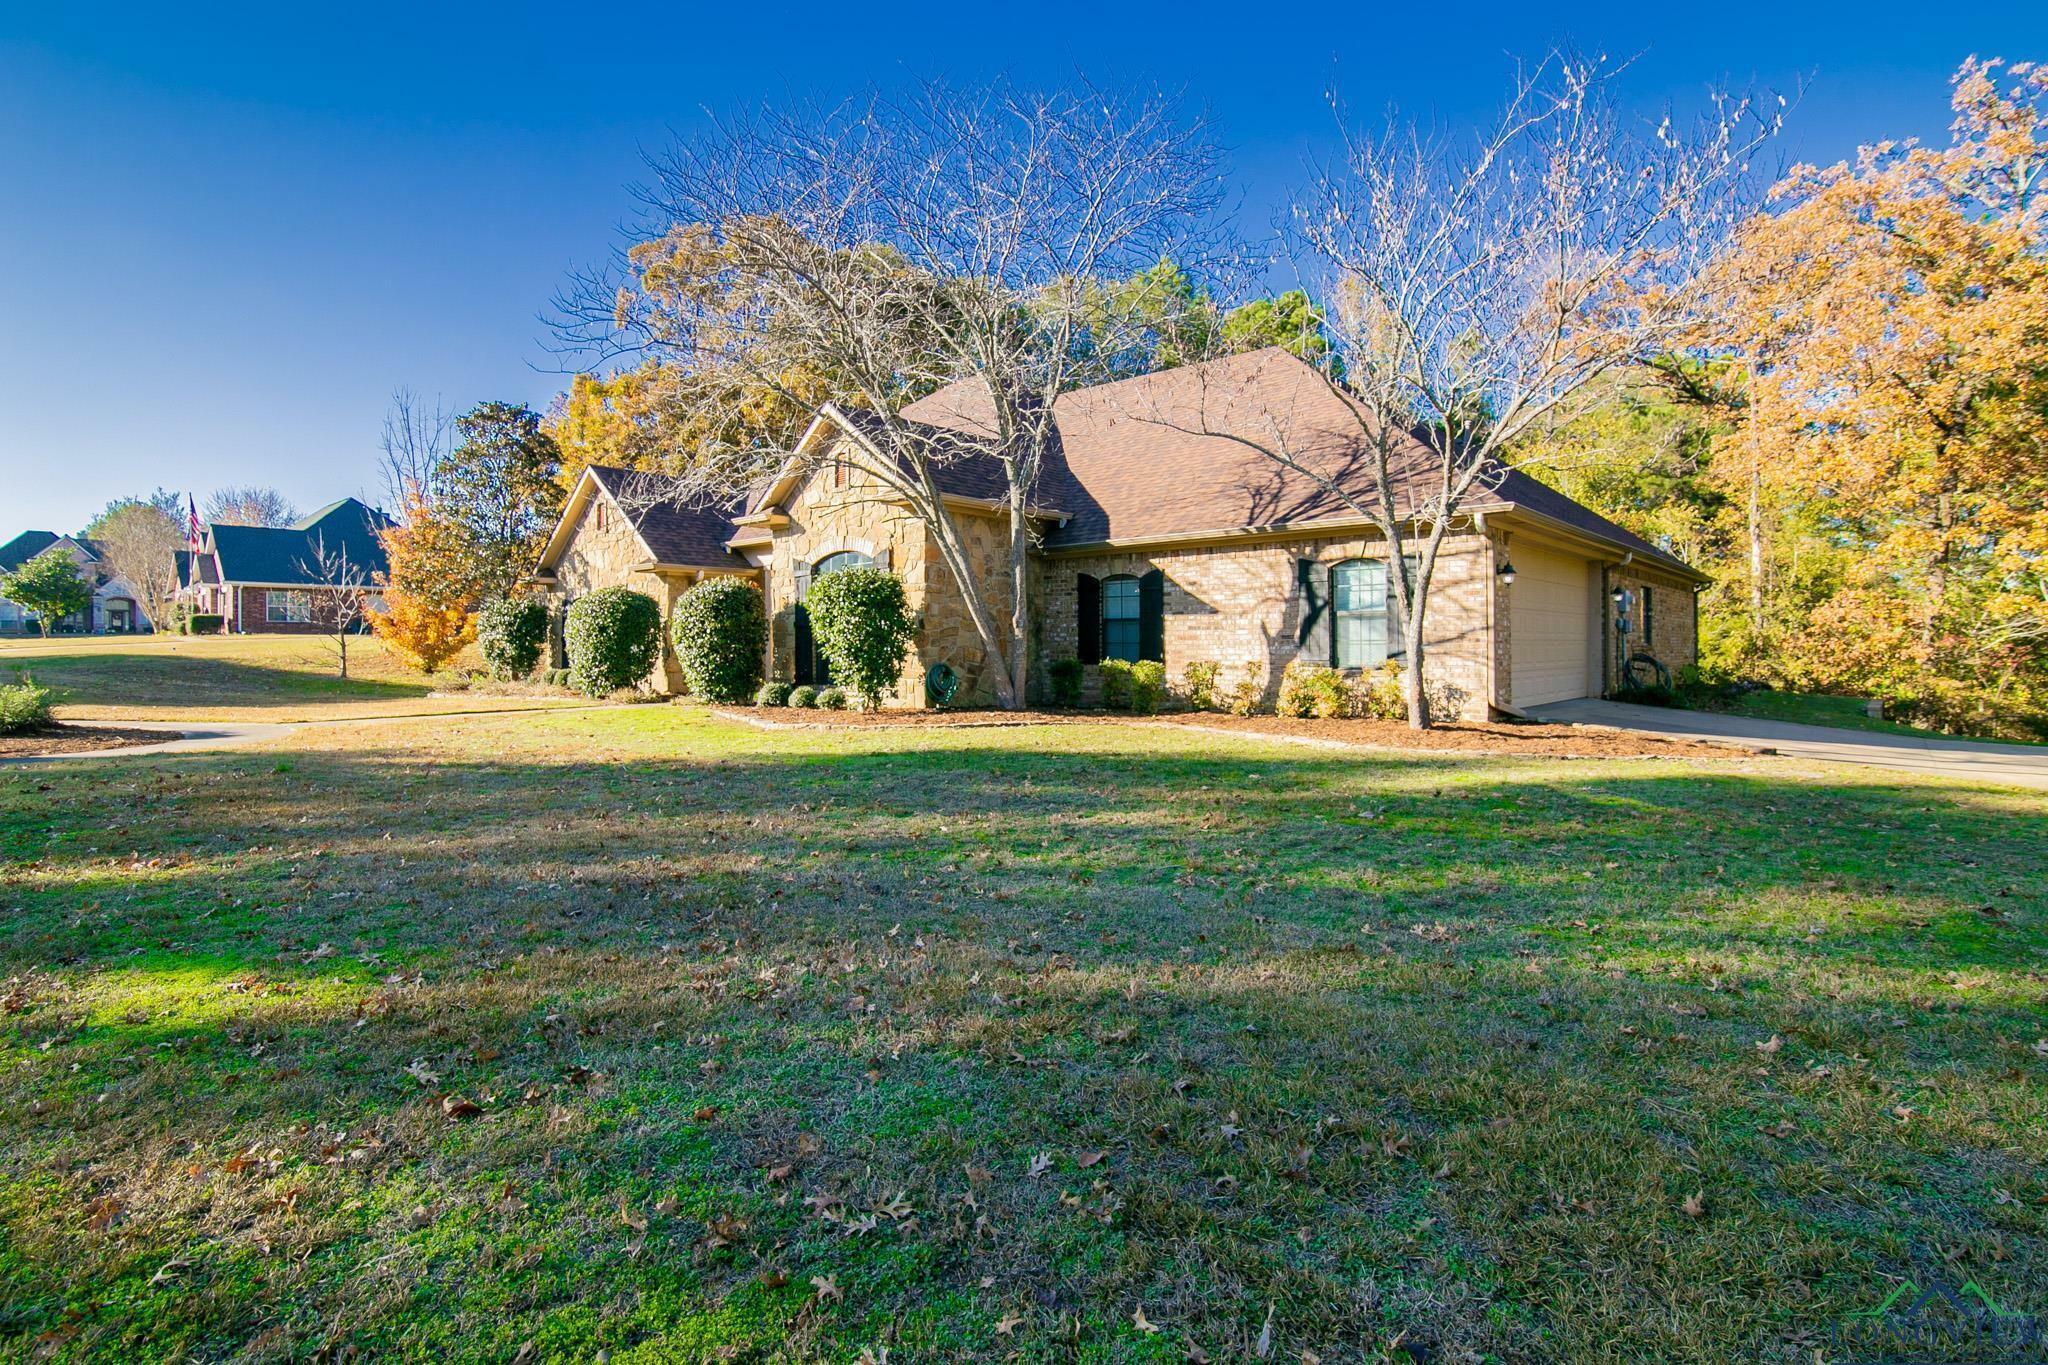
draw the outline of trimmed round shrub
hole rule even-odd
[[[46,728],[51,722],[52,691],[34,683],[31,677],[22,674],[16,684],[0,686],[0,735],[11,735]]]
[[[761,684],[767,636],[766,614],[761,592],[750,583],[735,577],[711,577],[697,583],[677,601],[670,626],[678,660],[692,695],[717,703],[736,704],[746,701]]]
[[[1184,673],[1186,700],[1191,709],[1199,711],[1212,711],[1218,708],[1218,686],[1221,665],[1213,661],[1195,661],[1187,664]]]
[[[762,684],[754,696],[754,704],[758,707],[784,707],[790,704],[790,699],[793,688],[789,682],[772,680]]]
[[[1157,714],[1165,693],[1165,669],[1163,663],[1151,660],[1143,660],[1131,665],[1131,709],[1138,714]]]
[[[479,650],[494,677],[507,680],[523,679],[532,674],[538,664],[547,641],[550,612],[541,598],[529,596],[494,600],[485,604],[477,614],[476,635]]]
[[[1105,660],[1099,665],[1100,695],[1102,707],[1112,710],[1125,710],[1130,708],[1132,697],[1132,664],[1122,660]]]
[[[570,686],[588,696],[601,696],[642,683],[660,659],[661,609],[650,596],[621,586],[600,589],[574,601],[568,610],[565,631]]]
[[[875,709],[898,681],[916,625],[908,609],[902,583],[890,573],[869,567],[833,572],[811,582],[805,601],[815,643],[830,662],[832,674],[868,709]]]
[[[818,689],[808,685],[794,687],[788,696],[787,705],[793,708],[807,709],[815,707],[817,703]]]
[[[817,708],[832,710],[845,710],[848,703],[848,695],[845,689],[835,686],[828,686],[818,692],[816,698]]]
[[[1085,675],[1085,666],[1077,659],[1069,658],[1055,661],[1049,666],[1048,676],[1051,698],[1055,705],[1066,707],[1077,707],[1081,705]]]
[[[1284,668],[1275,710],[1280,716],[1329,719],[1343,715],[1348,703],[1348,691],[1342,673],[1334,667],[1316,664],[1304,659],[1296,659]]]

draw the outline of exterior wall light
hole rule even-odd
[[[1505,585],[1512,586],[1516,578],[1516,571],[1510,561],[1504,559],[1497,571],[1500,581]]]

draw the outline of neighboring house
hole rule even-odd
[[[346,497],[283,529],[210,522],[202,528],[198,548],[179,553],[180,600],[194,612],[220,615],[229,633],[309,633],[323,631],[322,599],[340,591],[323,568],[322,552],[332,559],[343,557],[363,587],[357,590],[376,607],[375,587],[389,568],[379,534],[396,524],[385,512]]]
[[[1032,695],[1042,697],[1052,661],[1157,658],[1175,680],[1189,661],[1220,663],[1226,687],[1251,670],[1272,697],[1286,663],[1301,657],[1362,671],[1405,656],[1378,530],[1315,480],[1284,468],[1232,434],[1277,440],[1363,503],[1374,497],[1356,410],[1288,352],[1271,349],[1064,394],[1054,408],[1059,438],[1036,488],[1030,570]],[[802,601],[812,578],[854,564],[873,563],[901,577],[921,627],[897,690],[896,704],[922,704],[925,670],[942,661],[960,673],[963,700],[989,699],[988,660],[953,577],[924,527],[874,475],[884,465],[867,416],[826,407],[781,473],[732,512],[720,555],[710,547],[724,517],[708,509],[630,513],[615,471],[594,471],[579,487],[542,561],[541,576],[562,598],[616,581],[662,582],[664,609],[680,586],[704,573],[744,573],[763,587],[770,618],[769,675],[819,682],[828,671],[810,642]],[[1696,660],[1695,594],[1705,575],[1529,476],[1505,468],[1468,502],[1437,561],[1428,621],[1427,674],[1471,718],[1607,691],[1630,654],[1648,653],[1673,670]],[[1008,617],[1006,486],[992,460],[970,456],[935,469],[992,613]],[[955,384],[907,407],[901,416],[937,444],[986,427],[986,402],[977,384]],[[672,516],[691,530],[687,554],[656,549],[643,534],[634,562],[600,546],[599,501],[631,525]],[[1417,444],[1394,478],[1397,509],[1407,511],[1428,486],[1431,459]]]
[[[127,634],[153,629],[133,587],[106,567],[100,546],[84,536],[63,536],[47,531],[25,531],[0,548],[0,574],[8,573],[54,546],[69,554],[83,575],[95,587],[91,607],[57,623],[54,628],[57,633]],[[27,633],[41,630],[33,614],[8,599],[0,598],[0,633]]]

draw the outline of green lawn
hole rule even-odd
[[[269,750],[0,769],[0,1355],[65,1359],[363,1359],[970,1360],[1825,1361],[1831,1325],[1912,1277],[1974,1280],[2008,1310],[2048,1314],[2048,1011],[2048,798],[1768,760],[1575,762],[1349,754],[1159,726],[764,733],[673,707],[308,730]]]
[[[428,677],[406,667],[373,636],[350,640],[348,678],[339,677],[337,649],[327,637],[276,635],[190,637],[166,634],[145,636],[0,637],[0,682],[10,683],[25,675],[56,691],[60,719],[83,721],[120,720],[290,721],[433,713],[486,706],[503,709],[573,700],[566,697],[483,695],[473,691],[450,691],[463,686],[450,672]]]

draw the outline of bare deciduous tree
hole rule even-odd
[[[124,499],[109,506],[90,526],[87,533],[98,549],[100,560],[107,572],[125,582],[136,594],[140,608],[154,630],[166,629],[174,610],[179,583],[175,555],[187,545],[176,496],[160,491],[148,499]]]
[[[1371,137],[1347,133],[1342,163],[1319,169],[1293,207],[1289,240],[1304,283],[1324,305],[1331,346],[1318,371],[1353,416],[1357,439],[1340,472],[1325,451],[1295,448],[1282,421],[1245,423],[1226,433],[1313,482],[1376,526],[1385,542],[1389,585],[1405,629],[1410,724],[1430,725],[1423,673],[1428,592],[1440,547],[1467,505],[1497,488],[1506,449],[1561,403],[1614,367],[1654,357],[1681,343],[1698,318],[1691,284],[1724,245],[1761,187],[1749,160],[1778,129],[1784,101],[1715,96],[1691,126],[1631,122],[1612,98],[1615,66],[1561,52],[1518,72],[1502,114],[1472,142],[1458,142],[1397,125]]]
[[[929,84],[898,101],[875,96],[835,108],[761,112],[679,145],[652,163],[653,182],[640,191],[652,230],[616,271],[583,276],[558,301],[563,339],[611,358],[651,355],[694,373],[724,377],[808,407],[827,397],[857,412],[887,494],[922,522],[956,582],[991,664],[990,679],[1001,707],[1022,706],[1027,687],[1027,551],[1033,537],[1034,494],[1053,431],[1052,400],[1062,391],[1109,376],[1142,327],[1106,305],[1095,281],[1132,274],[1169,255],[1192,261],[1208,248],[1220,192],[1207,124],[1164,96],[1134,96],[1086,85],[1040,94],[1000,82],[971,93]],[[944,485],[946,467],[971,460],[999,469],[1007,543],[1007,604],[994,599],[978,573]],[[754,432],[749,440],[672,453],[689,493],[729,500],[797,455],[796,444]],[[898,414],[908,401],[960,380],[972,387],[971,419],[941,442]],[[724,403],[735,385],[711,381],[678,389]],[[708,413],[690,429],[718,432],[735,424]]]
[[[438,397],[430,403],[416,391],[404,385],[394,390],[384,421],[380,441],[382,456],[378,470],[391,508],[408,506],[415,491],[422,497],[432,496],[440,466],[452,447],[456,416]]]
[[[275,488],[256,486],[228,486],[211,493],[202,511],[202,519],[208,523],[277,528],[290,527],[299,515],[291,501]]]
[[[351,560],[345,544],[330,550],[323,536],[316,536],[310,558],[299,561],[299,567],[316,586],[307,593],[310,620],[330,638],[338,660],[338,677],[348,678],[349,636],[360,632],[365,618],[366,600],[371,590],[369,576],[362,565]]]

